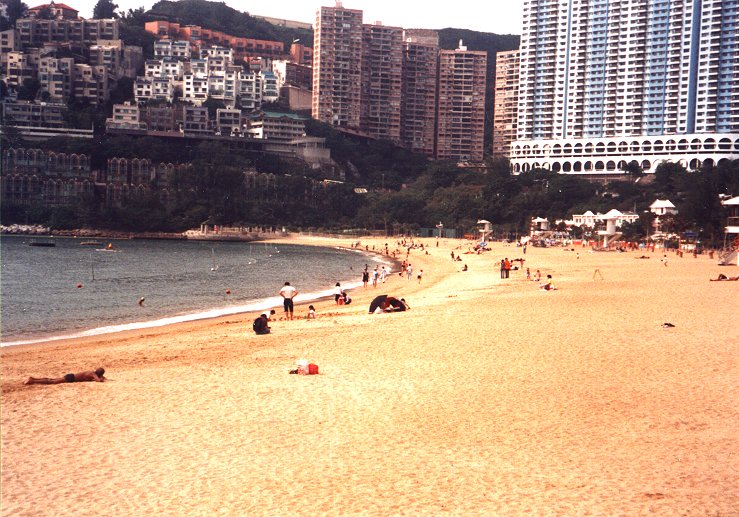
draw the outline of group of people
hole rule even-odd
[[[373,287],[376,287],[378,282],[385,283],[388,274],[388,270],[383,266],[379,270],[377,265],[371,273],[366,264],[362,274],[362,278],[363,286],[366,287],[371,280]]]
[[[338,281],[335,286],[334,297],[336,305],[347,305],[351,303],[351,299],[345,290],[344,291]]]

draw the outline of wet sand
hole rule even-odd
[[[719,274],[737,275],[737,267],[720,267],[706,256],[670,256],[667,268],[660,263],[661,253],[599,253],[533,248],[524,256],[518,247],[496,243],[483,255],[462,255],[467,272],[449,254],[461,241],[427,239],[429,255],[414,249],[409,256],[415,270],[425,269],[422,283],[392,275],[386,284],[352,291],[353,304],[337,308],[332,300],[315,303],[319,318],[307,321],[305,306],[297,306],[295,321],[274,321],[270,336],[253,335],[250,314],[76,340],[2,348],[2,515],[59,515],[74,512],[101,515],[511,515],[739,515],[739,443],[736,439],[739,418],[737,301],[739,282],[708,282]],[[105,366],[109,382],[24,387],[27,376],[55,376]],[[553,275],[557,291],[543,292],[520,271],[501,281],[497,263],[503,257],[526,259],[525,267]],[[366,309],[373,296],[386,293],[407,298],[412,310],[404,313],[368,315]],[[320,365],[318,376],[288,375],[300,357]],[[300,243],[350,246],[350,241],[301,238]],[[361,242],[383,246],[385,238]]]

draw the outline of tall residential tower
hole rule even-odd
[[[442,50],[439,54],[439,76],[438,89],[436,158],[462,161],[479,162],[483,161],[487,51],[470,51],[461,42],[456,50]]]
[[[737,33],[739,4],[734,0],[528,0],[524,5],[521,47],[517,139],[512,145],[511,162],[515,173],[541,166],[556,171],[593,175],[617,172],[633,161],[649,173],[662,161],[679,161],[691,169],[739,156],[739,53]]]
[[[339,1],[335,7],[322,7],[318,10],[314,32],[312,118],[345,129],[358,130],[360,125],[363,29],[362,24],[362,10],[344,9]]]
[[[517,123],[518,101],[519,70],[520,50],[498,52],[496,56],[496,72],[494,94],[494,113],[492,151],[492,156],[496,158],[508,158],[510,152],[511,142],[517,138]]]
[[[434,156],[435,126],[438,66],[439,40],[437,31],[422,29],[407,29],[404,34],[401,109],[401,139],[404,147],[427,156]]]

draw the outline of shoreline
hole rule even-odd
[[[181,313],[156,316],[150,319],[113,323],[104,326],[65,330],[55,334],[13,337],[11,341],[0,341],[0,348],[59,342],[115,334],[122,332],[149,330],[184,323],[203,321],[240,315],[255,315],[270,309],[281,309],[282,303],[278,296],[247,300],[237,306],[208,307]],[[323,245],[312,242],[296,242],[296,237],[282,237],[269,240],[276,244],[294,244],[352,251],[370,257],[375,257],[390,265],[390,270],[399,269],[400,261],[393,257],[371,250],[358,249],[347,246],[327,245],[322,239]],[[326,286],[321,289],[300,294],[295,302],[296,307],[306,306],[311,303],[327,300],[333,297],[333,286]],[[351,279],[338,279],[343,284],[352,286],[345,289],[350,292],[362,286],[361,280]]]
[[[739,330],[735,324],[737,282],[709,282],[722,268],[705,257],[671,257],[667,267],[658,260],[636,260],[641,252],[599,253],[533,248],[525,255],[525,267],[553,275],[558,291],[542,291],[519,270],[501,280],[497,260],[524,256],[520,248],[498,243],[482,255],[466,255],[463,241],[424,239],[430,255],[410,251],[414,270],[425,269],[422,282],[392,274],[384,286],[354,289],[352,305],[336,306],[331,299],[316,303],[318,318],[306,320],[304,307],[297,308],[295,321],[275,320],[270,335],[254,336],[246,314],[75,340],[0,348],[2,380],[2,508],[8,515],[58,514],[69,508],[111,515],[176,514],[416,515],[645,514],[731,515],[739,505],[735,477],[739,464],[739,446],[735,441],[739,382]],[[22,386],[28,376],[52,376],[104,366],[109,382]],[[403,313],[368,315],[367,304],[377,293],[406,297],[412,309]],[[320,366],[316,377],[287,374],[301,357]],[[62,469],[47,469],[49,458],[60,465],[76,465],[74,477]],[[451,262],[450,251],[462,254],[463,262]],[[361,239],[381,247],[385,239]]]

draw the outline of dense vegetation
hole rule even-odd
[[[479,218],[493,222],[498,233],[527,233],[531,217],[542,216],[554,221],[587,211],[604,212],[614,208],[624,211],[635,211],[643,218],[624,230],[628,239],[648,235],[651,215],[643,213],[655,199],[670,199],[680,211],[666,222],[663,229],[670,232],[694,231],[704,242],[721,243],[725,214],[718,196],[739,194],[739,161],[692,173],[677,164],[662,164],[653,175],[641,176],[636,172],[631,179],[599,185],[577,177],[538,170],[512,177],[507,161],[490,161],[487,173],[458,168],[455,163],[430,161],[387,143],[348,138],[317,122],[309,123],[309,132],[327,137],[336,160],[346,173],[345,183],[318,183],[330,172],[310,169],[305,164],[260,154],[227,149],[216,143],[186,144],[144,137],[101,137],[92,142],[64,139],[49,140],[42,147],[61,151],[91,154],[93,169],[105,170],[108,156],[149,157],[152,162],[192,163],[191,173],[177,180],[175,197],[165,206],[155,186],[147,196],[132,201],[122,208],[103,207],[100,199],[81,199],[75,207],[49,208],[2,203],[2,223],[45,223],[59,228],[92,227],[133,231],[183,231],[209,219],[220,224],[262,224],[301,228],[347,229],[356,227],[393,232],[411,232],[443,222],[445,227],[470,232]],[[244,180],[245,169],[274,175],[275,182],[250,188]],[[4,135],[3,148],[11,144],[31,147],[11,131]],[[354,187],[365,187],[368,193],[355,192]]]

